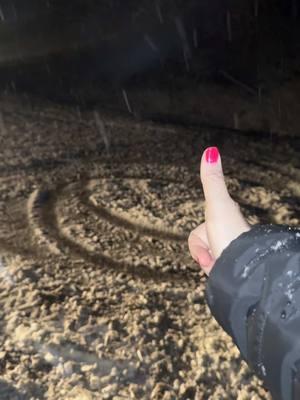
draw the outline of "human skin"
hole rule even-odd
[[[242,215],[239,205],[232,199],[227,189],[224,178],[220,153],[217,147],[209,147],[204,152],[201,159],[200,174],[205,200],[205,221],[190,233],[188,243],[190,252],[194,260],[200,265],[204,272],[208,275],[214,266],[216,260],[227,246],[235,239],[243,233],[250,230],[250,226]]]

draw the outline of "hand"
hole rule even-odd
[[[205,222],[200,225],[190,233],[188,243],[190,252],[193,258],[201,267],[208,276],[214,265],[216,260],[230,243],[239,236],[250,229],[249,225],[242,215],[238,204],[233,200],[229,194],[225,183],[219,151],[216,147],[210,147],[203,153],[201,163],[201,179],[206,203],[205,208]]]

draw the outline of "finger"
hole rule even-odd
[[[192,231],[189,237],[188,242],[190,252],[193,258],[205,271],[207,274],[207,268],[211,268],[214,263],[214,260],[210,252],[205,226],[204,223]]]
[[[211,271],[214,266],[216,260],[215,260],[212,256],[210,261],[206,263],[207,264],[203,266],[201,265],[202,270],[207,274],[205,275],[209,275]]]
[[[199,238],[197,238],[197,240],[193,244],[191,240],[189,245],[191,254],[194,260],[204,269],[208,267],[212,264],[213,260],[213,259],[208,249],[204,247]]]
[[[250,229],[249,226],[241,213],[238,205],[232,199],[227,189],[223,173],[221,159],[218,149],[215,147],[210,147],[204,153],[201,162],[201,177],[206,203],[205,211],[207,236],[213,256],[218,259],[222,252],[231,242],[242,233]]]
[[[192,239],[195,240],[200,239],[205,247],[205,248],[209,249],[209,243],[207,235],[206,227],[205,222],[201,224],[191,232],[190,236],[192,236]]]
[[[221,159],[218,148],[216,147],[211,147],[206,149],[202,156],[200,173],[207,208],[211,209],[212,211],[217,212],[222,205],[232,201],[227,189],[224,178]]]
[[[215,260],[208,249],[204,247],[199,238],[196,238],[196,240],[193,244],[192,239],[192,235],[190,236],[191,238],[189,244],[191,254],[194,259],[200,266],[204,272],[208,275],[213,267],[215,262]]]

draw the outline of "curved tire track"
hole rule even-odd
[[[50,253],[66,257],[69,256],[83,259],[101,268],[105,268],[109,267],[115,271],[120,271],[128,273],[138,277],[143,280],[149,280],[160,281],[164,280],[181,282],[184,278],[185,281],[190,280],[194,282],[195,276],[187,277],[185,271],[179,271],[175,273],[171,273],[160,271],[156,271],[152,269],[147,265],[142,263],[137,267],[124,262],[114,260],[113,258],[96,251],[92,252],[89,247],[77,242],[64,234],[57,219],[56,209],[56,205],[65,188],[61,187],[55,191],[47,192],[47,197],[41,204],[40,199],[41,193],[37,190],[31,194],[29,201],[30,220],[37,238],[40,243],[47,246]]]

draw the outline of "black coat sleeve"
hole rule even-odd
[[[300,400],[300,229],[286,226],[274,225],[256,225],[250,231],[243,234],[228,246],[217,261],[208,279],[206,294],[208,304],[216,320],[233,339],[245,360],[263,381],[275,400]]]

